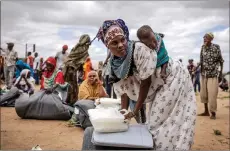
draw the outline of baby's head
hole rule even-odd
[[[155,49],[157,45],[157,41],[154,35],[154,33],[151,27],[147,25],[144,25],[138,29],[137,34],[138,39],[147,46],[152,49]]]

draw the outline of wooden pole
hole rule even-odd
[[[25,59],[27,56],[27,45],[26,43],[25,54]]]
[[[36,50],[36,46],[37,45],[33,44],[33,51],[35,54]]]

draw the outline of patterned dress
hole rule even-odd
[[[196,101],[195,95],[192,82],[188,71],[179,61],[175,62],[170,59],[168,65],[167,72],[168,76],[165,85],[162,79],[156,77],[156,72],[157,56],[156,52],[150,49],[141,43],[136,43],[135,48],[133,55],[134,63],[136,67],[135,75],[129,77],[114,84],[115,93],[119,96],[125,93],[133,100],[138,100],[138,96],[140,87],[141,80],[144,80],[151,76],[152,81],[145,103],[149,103],[149,112],[147,118],[147,125],[149,130],[153,136],[154,141],[156,150],[189,150],[193,142],[195,127],[197,110]]]

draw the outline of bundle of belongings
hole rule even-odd
[[[30,95],[34,93],[34,86],[33,82],[34,80],[31,75],[31,71],[27,69],[23,69],[19,74],[21,75],[18,77],[14,83],[13,87],[9,90],[8,90],[3,94],[1,95],[0,106],[9,107],[14,107],[16,99],[18,99],[21,94],[25,93]]]
[[[110,101],[110,97],[105,99],[101,99],[104,100],[99,102],[103,104],[103,106],[107,106],[104,108],[101,106],[97,108],[88,110],[89,118],[92,124],[93,128],[91,143],[96,146],[113,147],[113,149],[122,148],[122,149],[126,148],[139,149],[152,149],[154,146],[152,136],[147,127],[147,125],[143,124],[135,124],[131,125],[129,120],[123,120],[125,119],[124,115],[128,114],[128,110],[120,110],[120,108],[117,108],[117,102],[121,103],[121,100],[119,100],[111,99],[111,103]],[[125,113],[126,114],[121,114],[120,111],[124,111]]]
[[[81,100],[77,101],[74,105],[74,112],[71,119],[68,121],[68,125],[71,126],[76,126],[81,127],[84,129],[88,127],[92,126],[92,124],[89,117],[89,110],[92,109],[105,109],[111,107],[118,109],[120,108],[120,99],[102,98],[98,99],[94,100],[96,101],[88,100]]]
[[[18,97],[19,99],[19,97],[21,93],[18,88],[14,87],[13,86],[10,90],[0,96],[1,97],[0,102],[0,106],[3,107],[13,107],[15,106],[15,102]]]
[[[85,34],[80,37],[79,41],[75,47],[73,47],[65,62],[64,63],[63,73],[65,78],[65,81],[69,83],[70,85],[68,96],[68,103],[72,105],[78,100],[78,85],[77,76],[77,72],[81,66],[85,63],[86,60],[89,56],[88,50],[91,43],[89,35]]]
[[[18,99],[16,99],[15,104],[15,109],[18,116],[24,119],[28,119],[49,120],[69,120],[73,111],[73,108],[67,105],[66,106],[65,100],[67,95],[67,91],[64,91],[58,87],[51,93],[47,93],[46,90],[41,90],[37,92],[30,96],[28,94],[24,93],[20,95]]]

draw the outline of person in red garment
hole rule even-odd
[[[33,65],[34,59],[31,52],[28,52],[28,57],[27,55],[26,63],[29,64],[32,69],[33,69]]]
[[[91,59],[88,57],[86,60],[86,61],[83,67],[84,71],[84,80],[88,79],[87,78],[88,73],[93,70]]]
[[[52,93],[55,88],[59,86],[64,89],[66,88],[68,84],[65,82],[64,77],[62,71],[56,68],[56,61],[54,57],[49,57],[45,62],[45,70],[42,75],[41,82],[41,89],[45,89],[49,91],[46,92],[50,92]]]

